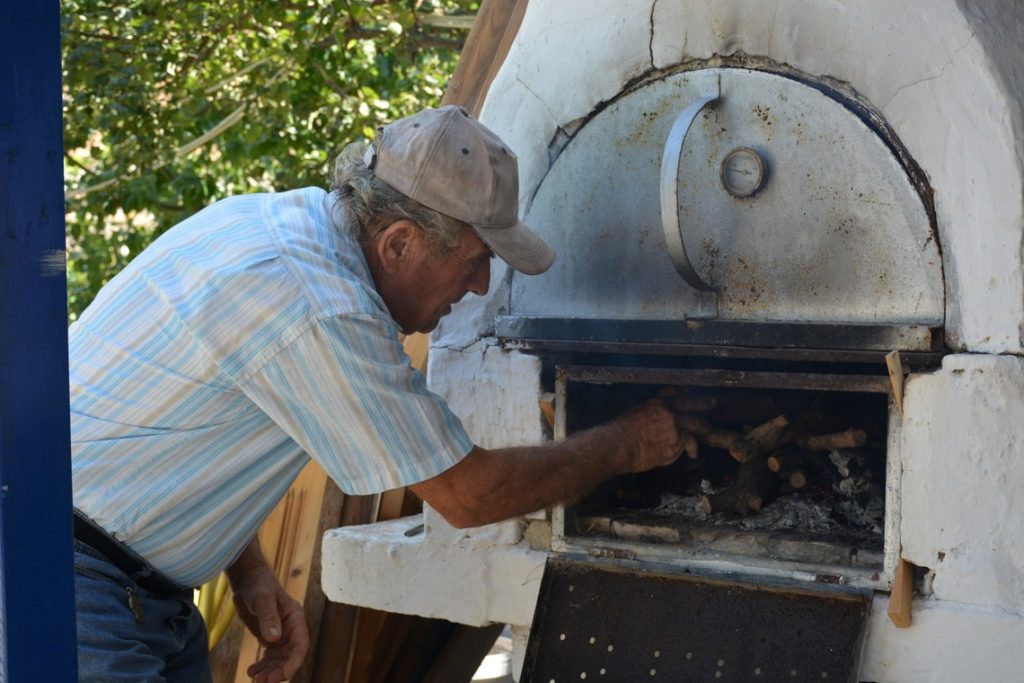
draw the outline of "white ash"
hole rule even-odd
[[[872,483],[866,479],[846,478],[833,484],[833,489],[845,498],[853,498],[856,494],[869,491],[875,488]]]
[[[817,502],[807,495],[797,493],[774,500],[757,513],[741,518],[722,512],[707,514],[703,501],[704,497],[717,493],[718,489],[705,479],[701,482],[699,494],[684,495],[672,493],[663,493],[658,506],[648,511],[654,516],[692,522],[709,522],[716,525],[737,527],[746,530],[792,530],[806,532],[815,532],[839,530],[852,526],[881,535],[884,518],[884,497],[876,482],[854,476],[833,483],[833,489],[842,499]],[[852,454],[842,451],[832,451],[838,457]],[[866,499],[866,504],[857,502]]]
[[[879,487],[869,482],[865,482],[866,486],[860,487],[859,491],[871,491],[866,505],[859,504],[851,495],[847,500],[839,501],[835,504],[836,511],[847,518],[851,524],[870,531],[875,534],[882,535],[882,527],[884,520],[884,499]],[[846,480],[836,489],[841,489]]]
[[[850,472],[849,465],[854,456],[853,452],[846,450],[832,450],[829,454],[829,459],[836,468],[841,476],[845,478],[850,477]]]
[[[755,515],[740,519],[726,513],[707,514],[702,503],[702,496],[665,493],[661,498],[660,504],[650,512],[656,516],[696,522],[710,521],[716,525],[735,526],[747,530],[779,530],[826,531],[838,529],[841,525],[831,518],[829,505],[816,503],[805,496],[794,495],[774,501]]]
[[[702,503],[702,496],[696,495],[683,495],[667,493],[661,495],[660,504],[650,512],[659,517],[668,517],[703,522],[707,520],[708,516]]]
[[[818,503],[804,496],[795,494],[774,501],[766,506],[758,514],[743,519],[739,525],[742,529],[755,530],[780,530],[825,531],[837,529],[841,526],[831,517],[831,506]]]

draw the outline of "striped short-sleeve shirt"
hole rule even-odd
[[[69,332],[73,488],[75,506],[170,577],[186,585],[197,585],[216,575],[237,556],[310,457],[318,461],[345,492],[365,494],[420,482],[449,469],[472,449],[472,442],[442,399],[428,391],[401,348],[398,328],[376,291],[361,249],[343,225],[344,218],[330,195],[315,187],[283,193],[241,196],[220,201],[166,232],[107,284]]]

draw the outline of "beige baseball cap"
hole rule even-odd
[[[500,257],[514,269],[526,274],[538,274],[547,270],[554,260],[555,250],[518,219],[518,169],[516,156],[502,140],[459,106],[449,105],[436,109],[427,109],[379,128],[376,138],[366,153],[364,161],[377,177],[409,197],[434,210],[470,224],[481,239]]]

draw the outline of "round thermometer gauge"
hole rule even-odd
[[[738,147],[727,154],[722,163],[720,173],[722,185],[732,195],[739,198],[751,197],[763,187],[766,177],[766,166],[764,161],[756,151],[746,147]]]

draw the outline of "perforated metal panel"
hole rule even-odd
[[[778,682],[811,683],[855,681],[869,604],[868,595],[837,592],[821,592],[674,575],[636,572],[619,567],[552,560],[546,568],[528,646],[522,681],[536,683],[660,681],[726,683]]]

